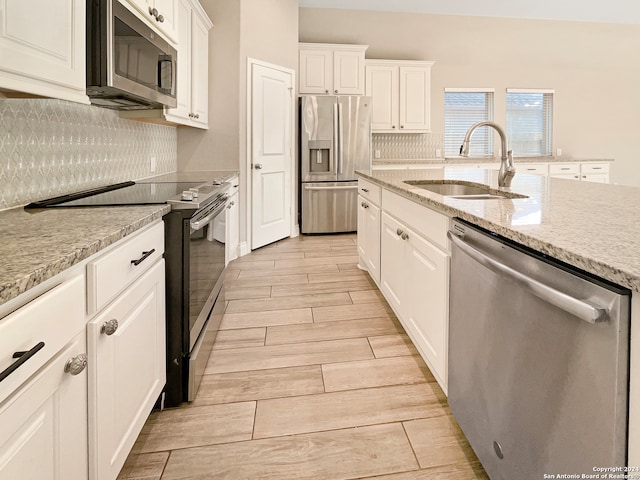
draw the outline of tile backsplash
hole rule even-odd
[[[101,108],[58,100],[40,99],[0,99],[0,210],[23,205],[32,201],[83,189],[128,180],[134,180],[158,174],[175,172],[177,168],[177,133],[175,127],[133,121],[120,118],[117,112]],[[155,158],[155,172],[151,171],[152,158]]]
[[[429,159],[436,158],[436,150],[443,152],[444,146],[444,139],[442,134],[402,133],[374,133],[372,136],[372,145],[373,151],[380,150],[380,159]]]

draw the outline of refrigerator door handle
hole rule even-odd
[[[333,143],[334,149],[333,153],[334,161],[333,163],[334,167],[334,172],[337,176],[338,170],[337,162],[339,161],[340,152],[339,151],[339,140],[338,142],[339,134],[339,115],[338,104],[334,104],[333,107]]]
[[[305,190],[342,190],[353,189],[357,189],[358,187],[357,185],[343,186],[313,186],[305,185]]]
[[[338,103],[338,117],[339,121],[338,136],[338,175],[343,175],[343,150],[344,146],[343,135],[343,107],[342,103]]]

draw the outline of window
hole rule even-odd
[[[506,96],[506,127],[509,146],[513,151],[514,156],[543,156],[552,154],[552,128],[553,106],[553,90],[522,90],[508,89]]]
[[[460,148],[466,133],[470,126],[479,121],[493,121],[493,113],[494,93],[493,89],[445,89],[445,127],[444,131],[445,141],[445,156],[458,156]],[[481,127],[474,132],[470,146],[470,156],[493,156],[493,131],[486,127]]]

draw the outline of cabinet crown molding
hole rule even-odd
[[[402,66],[412,66],[431,67],[436,61],[414,60],[401,60],[379,59],[365,59],[365,65],[367,66],[371,65]]]
[[[325,50],[355,51],[366,51],[370,45],[350,44],[340,44],[318,43],[298,43],[298,48],[308,50],[312,49]]]

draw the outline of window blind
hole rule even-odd
[[[543,156],[552,154],[553,101],[553,91],[547,90],[516,90],[508,89],[506,96],[506,127],[509,146],[513,151],[514,156]]]
[[[494,91],[487,89],[445,89],[445,156],[457,156],[466,133],[470,126],[479,121],[493,120],[494,102]],[[486,127],[480,127],[473,134],[470,146],[470,156],[493,156],[493,130]]]

